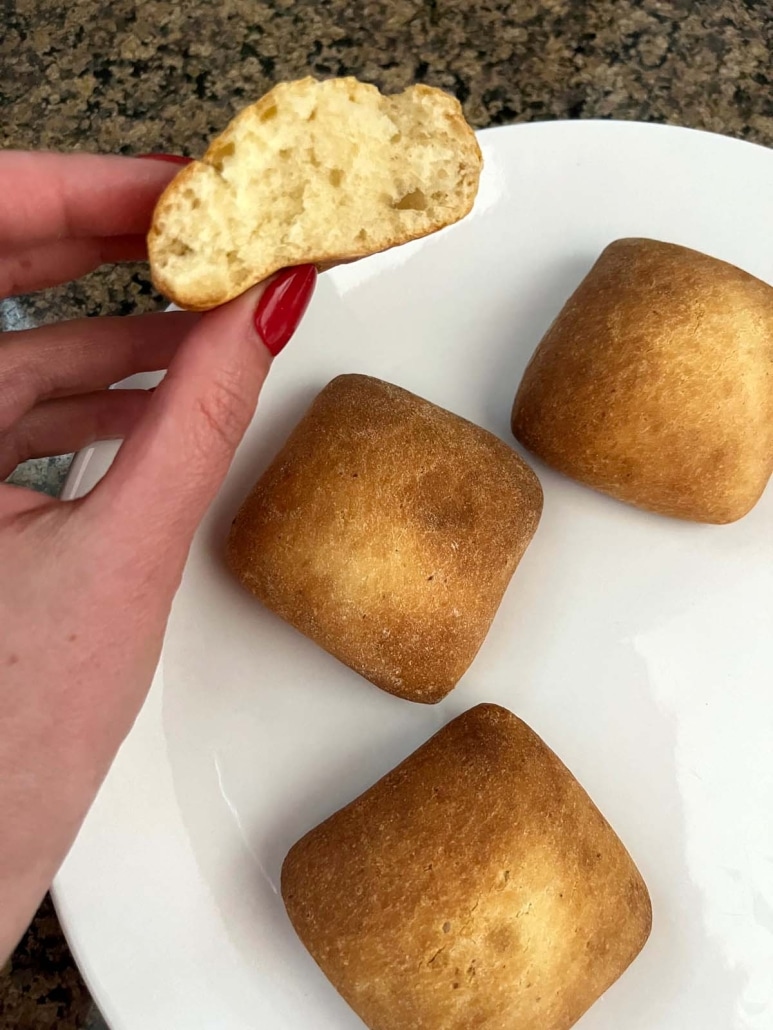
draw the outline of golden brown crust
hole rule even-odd
[[[642,949],[651,928],[651,908],[647,888],[624,846],[572,775],[534,732],[512,714],[494,705],[480,705],[454,720],[371,789],[302,838],[289,852],[282,870],[282,896],[296,932],[331,982],[372,1030],[567,1030],[618,977]]]
[[[773,470],[773,288],[735,267],[686,248],[646,239],[625,239],[607,247],[545,335],[526,370],[514,403],[511,426],[516,437],[545,462],[577,480],[629,503],[667,515],[704,522],[727,523],[742,517],[756,504]]]
[[[205,293],[199,280],[193,289],[184,281],[168,278],[154,257],[157,247],[168,244],[163,227],[166,217],[176,210],[180,196],[199,174],[202,164],[217,169],[218,157],[233,143],[243,123],[260,122],[263,114],[276,104],[277,97],[289,88],[315,86],[317,80],[307,77],[294,83],[279,83],[260,99],[240,112],[210,145],[202,158],[183,169],[165,189],[156,205],[148,235],[148,247],[153,285],[180,308],[202,312],[229,301],[289,265],[280,255],[267,256],[267,262],[258,271],[225,291],[216,283]],[[435,220],[416,233],[407,224],[400,233],[387,238],[377,247],[370,241],[354,241],[344,252],[332,252],[327,246],[317,251],[309,250],[301,259],[288,263],[298,265],[314,264],[321,271],[387,250],[421,236],[429,235],[465,217],[473,207],[483,160],[478,142],[466,120],[461,106],[456,98],[433,87],[416,85],[409,88],[418,96],[424,96],[446,107],[445,118],[447,129],[457,140],[460,155],[464,155],[466,166],[457,187],[456,206],[452,216],[447,214]],[[366,89],[378,94],[376,87],[362,83],[352,77],[332,80],[343,88]],[[255,221],[259,222],[261,212],[255,211]]]
[[[227,561],[238,577],[262,602],[346,664],[387,691],[415,701],[436,703],[453,688],[479,650],[511,577],[538,524],[543,496],[537,477],[510,447],[483,429],[397,387],[366,376],[346,375],[333,380],[321,393],[241,507],[227,542]]]
[[[178,307],[193,311],[205,311],[215,306],[217,302],[217,294],[203,295],[187,293],[179,289],[177,285],[165,277],[153,258],[155,246],[163,234],[163,224],[166,213],[174,206],[177,194],[184,189],[196,172],[196,160],[179,171],[163,191],[156,204],[147,237],[147,242],[150,265],[151,280],[156,290]]]

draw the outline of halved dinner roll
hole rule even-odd
[[[464,217],[474,204],[482,163],[480,148],[457,99],[438,89],[418,84],[395,96],[382,96],[376,87],[348,78],[321,81],[310,78],[275,86],[266,96],[240,113],[208,149],[203,158],[182,170],[159,199],[147,241],[154,284],[181,307],[202,311],[223,303],[284,267],[310,263],[323,267],[372,254],[434,232]]]
[[[609,245],[556,318],[531,359],[516,395],[511,424],[516,438],[548,464],[571,477],[619,499],[659,513],[702,522],[725,523],[739,519],[756,504],[773,470],[773,288],[740,269],[687,248],[646,239],[623,239]]]
[[[319,395],[239,510],[227,542],[227,561],[244,586],[262,602],[340,660],[384,690],[412,701],[438,702],[455,686],[482,644],[508,584],[539,522],[543,496],[537,477],[510,447],[483,429],[396,386],[362,375],[344,375],[333,380]]]
[[[281,889],[289,917],[299,937],[333,985],[372,1030],[568,1030],[633,961],[651,933],[651,906],[646,886],[624,846],[574,777],[531,729],[505,709],[485,703],[458,717],[365,793],[311,831],[290,849],[282,870]]]

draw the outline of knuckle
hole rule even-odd
[[[23,260],[17,258],[9,257],[4,259],[0,265],[0,296],[4,298],[12,298],[24,293],[24,275],[25,269]]]
[[[252,406],[243,389],[238,377],[231,377],[221,373],[219,377],[210,383],[205,393],[198,398],[197,405],[198,424],[201,428],[200,444],[207,450],[211,449],[213,439],[218,442],[225,451],[232,452],[237,447],[252,416]]]
[[[7,433],[0,436],[0,483],[10,476],[23,459],[19,443],[13,433]]]
[[[12,342],[0,347],[0,432],[7,431],[35,402],[38,392],[36,371],[34,367],[25,367],[23,363],[17,359],[17,346]]]

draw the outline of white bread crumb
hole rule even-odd
[[[464,217],[474,204],[482,163],[481,151],[456,99],[439,90],[419,84],[395,96],[382,96],[376,88],[349,77],[319,82],[310,78],[278,85],[263,98],[240,113],[201,158],[181,171],[159,199],[147,241],[154,284],[180,307],[201,311],[222,304],[284,267],[312,263],[322,268],[375,253],[434,232]]]

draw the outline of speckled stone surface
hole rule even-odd
[[[556,118],[615,118],[671,122],[733,135],[768,145],[773,145],[773,8],[768,0],[520,0],[185,0],[74,1],[68,8],[51,0],[2,0],[0,7],[0,130],[3,146],[135,153],[166,150],[196,155],[236,110],[280,80],[306,75],[353,74],[393,91],[419,80],[456,92],[475,127]],[[0,1030],[93,1030],[101,1024],[79,979],[48,901],[10,962],[0,974]],[[161,305],[140,265],[95,274],[75,285],[0,304],[0,328],[11,330],[66,317],[149,310]],[[61,459],[19,469],[15,481],[56,493],[68,462]]]

